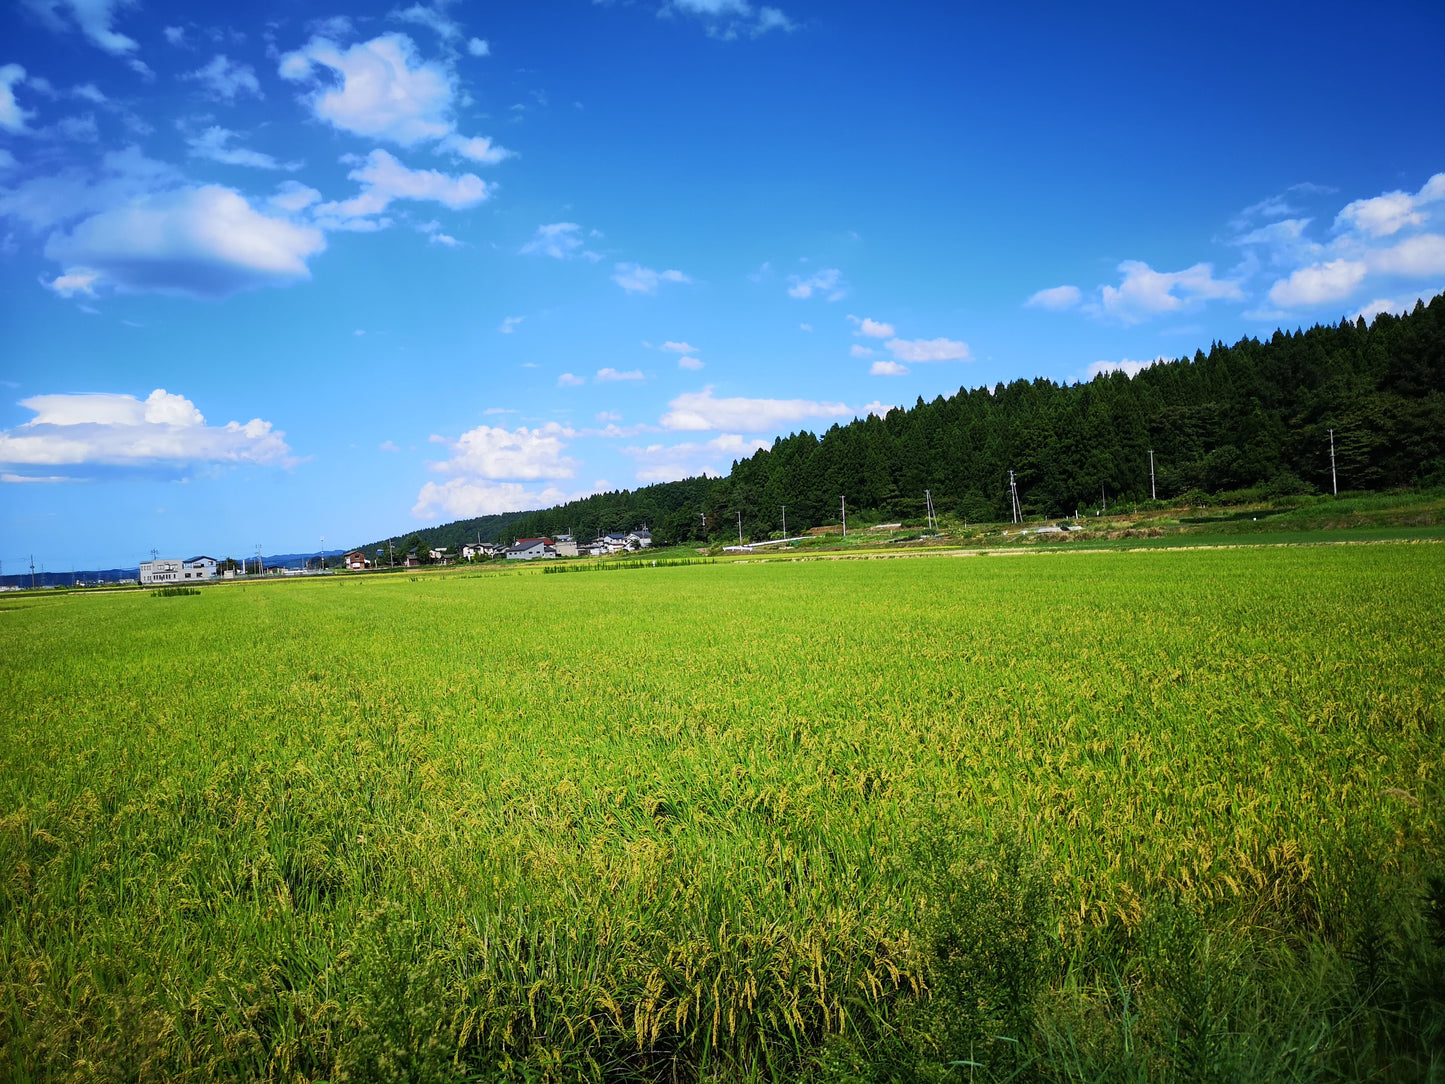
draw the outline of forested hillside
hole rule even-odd
[[[924,489],[931,490],[937,511],[976,520],[1009,518],[1008,471],[1014,470],[1025,514],[1060,515],[1149,498],[1149,454],[1154,450],[1158,496],[1163,499],[1196,489],[1211,493],[1261,487],[1275,493],[1330,490],[1329,429],[1333,428],[1341,491],[1445,483],[1445,301],[1445,294],[1407,314],[1274,335],[1267,343],[1251,338],[1152,367],[1131,378],[1118,372],[1063,387],[1044,378],[970,390],[815,433],[797,432],[735,465],[726,479],[697,478],[604,494],[486,525],[511,537],[572,531],[582,537],[649,524],[660,541],[683,541],[734,535],[740,509],[745,534],[758,539],[778,530],[784,503],[790,532],[837,521],[840,494],[860,520],[922,518]],[[474,520],[424,531],[472,538]]]

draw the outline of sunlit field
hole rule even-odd
[[[534,568],[219,586],[174,599],[141,592],[0,600],[0,1078],[19,1080],[811,1080],[1425,1078],[1445,1072],[1445,858],[1441,828],[1445,698],[1445,545],[1388,545],[697,565],[549,576]]]

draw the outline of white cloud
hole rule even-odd
[[[36,476],[18,475],[11,473],[0,473],[0,483],[9,484],[56,484],[70,482],[79,480],[68,476]]]
[[[866,405],[864,409],[865,414],[881,418],[885,417],[890,412],[899,408],[895,405],[886,404],[876,400]]]
[[[865,359],[873,356],[876,352],[872,349],[855,343],[850,346],[850,356],[856,359]]]
[[[910,370],[905,366],[893,361],[879,360],[872,363],[869,371],[870,375],[879,376],[897,376],[907,374]]]
[[[538,226],[532,238],[519,249],[521,255],[543,255],[562,260],[580,257],[595,262],[602,259],[601,255],[585,248],[585,243],[581,235],[581,228],[578,224],[569,222],[558,222]]]
[[[620,371],[610,367],[597,370],[596,377],[597,382],[641,381],[646,378],[640,370]]]
[[[1357,320],[1363,318],[1367,323],[1372,323],[1377,316],[1383,313],[1389,313],[1393,315],[1402,315],[1412,310],[1417,302],[1428,302],[1443,291],[1445,287],[1420,291],[1395,299],[1382,298],[1374,300],[1357,311],[1350,319]]]
[[[557,383],[559,387],[577,387],[585,385],[585,379],[569,372],[565,372],[559,376]]]
[[[468,41],[468,50],[469,54],[475,57],[486,57],[490,55],[490,47],[488,41],[474,37]]]
[[[572,478],[579,463],[563,454],[567,446],[563,439],[570,432],[555,422],[536,428],[520,427],[514,430],[483,425],[463,433],[455,442],[433,437],[434,442],[445,444],[453,454],[447,460],[429,464],[430,469],[437,472],[491,480],[527,480]]]
[[[45,285],[62,297],[69,298],[78,293],[90,297],[95,297],[93,286],[100,277],[99,273],[85,268],[74,268],[65,274],[59,276]]]
[[[20,403],[36,416],[14,429],[0,432],[0,462],[12,464],[51,465],[94,463],[120,465],[183,461],[290,463],[290,451],[283,434],[261,419],[210,427],[192,401],[157,388],[144,400],[121,394],[40,395],[24,400]]]
[[[625,447],[622,452],[637,461],[636,479],[641,482],[648,483],[678,480],[685,477],[718,476],[734,461],[771,447],[771,441],[745,438],[738,434],[724,433],[707,442],[685,442],[673,445],[654,444],[643,447]]]
[[[722,40],[734,40],[744,35],[757,37],[774,30],[789,32],[796,29],[796,25],[780,9],[769,6],[755,7],[746,0],[672,0],[661,9],[661,14],[681,13],[699,18],[704,24],[709,36]]]
[[[1073,285],[1063,285],[1041,290],[1032,295],[1025,303],[1026,307],[1040,308],[1053,311],[1062,311],[1077,306],[1081,300],[1081,290]]]
[[[173,46],[180,47],[184,45],[186,41],[186,32],[184,27],[180,26],[164,26],[163,33],[168,43]]]
[[[808,332],[812,332],[814,329],[812,325],[808,323],[800,323],[799,327],[801,331]]]
[[[60,31],[70,29],[69,23],[62,16],[63,11],[91,42],[108,53],[119,56],[134,51],[138,46],[134,40],[114,30],[112,26],[117,9],[134,5],[137,0],[22,0],[23,5],[42,18],[50,29]]]
[[[670,341],[666,341],[658,348],[664,351],[682,354],[693,354],[701,352],[696,347],[686,342]]]
[[[635,263],[617,263],[615,267],[615,273],[611,278],[628,293],[656,293],[660,283],[667,282],[687,284],[693,281],[689,276],[678,270],[672,269],[659,272]]]
[[[445,42],[450,42],[461,36],[462,31],[459,25],[441,10],[446,3],[438,3],[435,8],[418,3],[405,9],[392,11],[389,17],[402,21],[424,26],[432,30]]]
[[[1125,359],[1116,362],[1112,361],[1099,361],[1091,364],[1087,371],[1087,379],[1091,380],[1102,374],[1117,372],[1123,372],[1131,379],[1140,372],[1157,364],[1165,363],[1165,359],[1161,356],[1155,359],[1147,361],[1136,361]]]
[[[737,430],[745,432],[756,432],[772,430],[780,426],[807,419],[847,417],[852,413],[845,404],[797,399],[792,400],[736,398],[714,398],[711,385],[699,392],[682,394],[670,401],[670,410],[661,417],[660,424],[668,429],[693,431],[706,430]]]
[[[258,79],[253,68],[248,65],[233,63],[225,54],[218,54],[204,67],[186,74],[184,78],[199,82],[214,97],[228,101],[233,101],[242,92],[261,98],[262,94]]]
[[[857,325],[853,334],[867,337],[885,339],[895,336],[896,332],[894,326],[885,322],[880,322],[866,317],[861,319],[850,314],[847,319]]]
[[[291,213],[296,213],[320,200],[320,193],[315,189],[293,180],[281,181],[272,197],[268,197],[268,202],[279,209]]]
[[[443,518],[458,519],[553,506],[586,494],[567,493],[555,486],[548,486],[540,490],[530,490],[520,483],[475,481],[456,477],[443,484],[427,482],[420,491],[411,514],[418,519]]]
[[[704,368],[704,364],[699,358],[688,356],[679,357],[678,364],[679,369],[691,371],[698,371]]]
[[[378,446],[378,450],[389,453],[398,453],[402,450],[390,439],[384,441]]]
[[[525,316],[511,316],[505,317],[498,329],[501,334],[510,334],[514,333],[517,327],[525,320]]]
[[[971,360],[971,353],[966,343],[940,338],[930,340],[914,340],[892,339],[885,344],[898,360],[909,362],[922,363]]]
[[[432,170],[411,170],[387,151],[378,148],[371,151],[362,164],[347,175],[362,184],[361,193],[348,200],[321,204],[315,211],[318,222],[330,228],[374,227],[374,216],[381,214],[393,200],[434,201],[454,210],[469,208],[489,198],[496,187],[471,173],[455,176]]]
[[[606,423],[616,423],[622,421],[623,415],[618,411],[600,411],[595,416],[595,420]]]
[[[99,105],[105,105],[109,100],[93,83],[85,83],[74,86],[71,91],[71,96]]]
[[[315,116],[343,130],[367,137],[388,140],[408,147],[422,141],[440,140],[453,131],[452,110],[455,89],[453,76],[445,67],[421,60],[410,37],[395,32],[343,49],[325,38],[315,37],[302,49],[283,55],[278,72],[283,78],[299,82],[312,80],[316,64],[332,70],[340,81],[315,92],[309,100]]]
[[[1128,260],[1117,265],[1123,277],[1119,286],[1102,286],[1096,312],[1126,324],[1135,324],[1159,314],[1180,311],[1204,301],[1218,299],[1242,300],[1243,294],[1238,282],[1214,279],[1212,264],[1200,263],[1178,272],[1158,272],[1142,261]]]
[[[478,163],[487,165],[496,164],[515,155],[511,150],[494,143],[489,137],[466,137],[453,133],[442,139],[438,145],[438,149],[451,152],[459,156]]]
[[[14,86],[24,81],[26,73],[24,68],[17,64],[11,63],[0,66],[0,129],[14,133],[26,131],[26,120],[34,113],[21,108],[14,95]]]
[[[1445,173],[1436,173],[1413,195],[1397,190],[1372,198],[1356,200],[1346,205],[1336,217],[1336,229],[1357,231],[1372,237],[1390,236],[1409,226],[1425,225],[1427,215],[1419,209],[1425,205],[1445,199]]]
[[[288,284],[311,277],[306,261],[326,248],[320,230],[260,213],[238,191],[210,184],[139,196],[80,221],[69,233],[53,233],[46,246],[46,256],[74,272],[96,273],[96,280],[126,292],[148,292],[217,297],[260,286]]]
[[[417,224],[416,229],[427,237],[430,243],[439,244],[445,247],[460,247],[464,244],[456,238],[442,231],[439,221],[432,220]]]
[[[1342,259],[1299,269],[1283,280],[1276,282],[1267,294],[1271,302],[1285,308],[1316,305],[1346,297],[1358,287],[1368,273],[1364,262]]]
[[[1445,237],[1438,234],[1423,234],[1403,241],[1390,248],[1374,252],[1368,258],[1370,269],[1375,272],[1413,277],[1428,276],[1445,273]]]
[[[187,139],[190,155],[224,164],[271,170],[297,168],[293,165],[283,165],[271,155],[245,148],[228,146],[237,133],[218,126],[211,126],[199,135]]]
[[[789,286],[787,291],[790,296],[796,299],[808,299],[816,292],[831,302],[840,300],[846,296],[846,287],[840,270],[835,268],[820,269],[810,276],[788,275]]]

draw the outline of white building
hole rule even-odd
[[[139,564],[140,585],[163,584],[181,583],[184,563],[181,559],[158,559]]]
[[[183,561],[183,580],[205,580],[219,578],[219,563],[216,559],[206,556],[197,556]]]
[[[514,559],[527,560],[539,558],[555,558],[557,554],[552,540],[547,538],[534,538],[530,539],[520,539],[511,547],[506,550],[506,559]]]

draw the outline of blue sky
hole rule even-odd
[[[1030,8],[735,0],[216,6],[131,0],[21,0],[0,16],[0,560],[8,574],[32,553],[51,569],[135,564],[153,548],[176,557],[347,546],[424,525],[714,470],[783,434],[1019,376],[1070,381],[1252,334],[1406,307],[1445,288],[1445,136],[1439,74],[1445,13],[1438,3],[1271,5],[1037,5]]]

